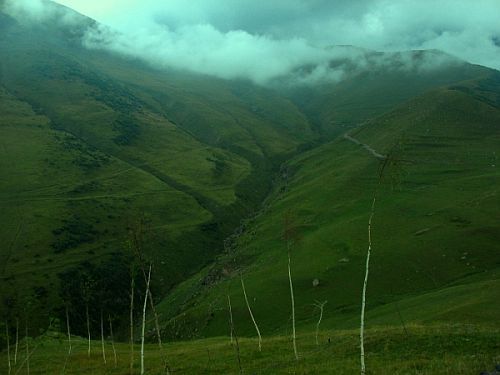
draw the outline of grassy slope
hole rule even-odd
[[[276,161],[313,137],[306,119],[289,101],[244,83],[228,83],[204,77],[177,76],[173,73],[158,72],[142,64],[98,51],[88,52],[79,45],[78,28],[58,24],[20,25],[2,13],[0,51],[2,55],[0,75],[2,152],[1,210],[0,238],[8,245],[2,253],[2,298],[14,298],[17,310],[28,297],[47,314],[57,305],[58,273],[90,260],[98,262],[114,254],[127,253],[127,227],[144,215],[148,232],[146,251],[157,265],[155,284],[164,291],[204,265],[222,248],[222,239],[266,194],[270,185],[270,174]]]
[[[374,246],[368,293],[368,324],[398,325],[410,322],[454,321],[498,326],[497,312],[493,301],[498,300],[500,261],[498,250],[498,189],[500,177],[496,155],[499,142],[500,111],[495,104],[495,84],[499,77],[495,74],[486,80],[464,83],[461,88],[439,89],[412,100],[358,129],[352,135],[382,153],[392,152],[401,161],[388,167],[378,196],[373,231]],[[236,321],[244,335],[254,335],[239,283],[238,270],[242,271],[255,315],[265,336],[289,330],[290,308],[286,266],[286,247],[281,239],[283,214],[290,209],[296,216],[303,239],[292,249],[292,267],[299,325],[305,331],[310,330],[318,314],[313,305],[315,301],[328,300],[324,325],[336,328],[357,327],[367,242],[367,224],[372,196],[376,188],[380,162],[363,148],[342,138],[299,156],[289,163],[290,177],[261,216],[254,221],[240,238],[236,252],[221,258],[213,267],[182,285],[159,306],[167,316],[177,316],[168,322],[166,332],[180,337],[216,335],[227,329],[226,295],[230,294]],[[320,286],[312,287],[314,278],[320,279]]]
[[[492,370],[499,360],[497,336],[498,330],[473,329],[469,326],[408,326],[409,335],[405,335],[401,329],[372,329],[368,331],[367,354],[367,366],[370,374],[478,374],[482,370]],[[298,339],[299,350],[301,354],[299,362],[295,362],[288,337],[276,337],[264,340],[262,352],[258,352],[256,341],[251,339],[239,339],[241,364],[244,373],[261,374],[352,374],[359,371],[357,331],[321,331],[319,335],[319,346],[315,345],[315,335],[301,335]],[[103,364],[100,342],[93,342],[91,358],[87,357],[86,342],[81,338],[73,337],[73,349],[71,357],[67,360],[67,343],[64,336],[51,336],[31,341],[30,346],[35,349],[30,359],[31,374],[60,373],[66,362],[66,374],[92,373],[97,374],[123,374],[129,372],[130,350],[127,344],[117,344],[117,365],[115,368],[111,344],[106,342],[107,365]],[[235,347],[231,346],[228,336],[209,339],[171,344],[166,345],[165,354],[172,372],[186,374],[238,374],[239,370]],[[146,345],[145,366],[147,374],[162,374],[163,360],[157,346]],[[13,366],[14,370],[25,370],[24,342],[22,341],[17,365]],[[7,357],[3,352],[0,358],[0,371],[7,372]],[[138,373],[140,368],[139,355],[140,348],[136,345],[134,370]]]
[[[336,135],[365,121],[380,115],[392,109],[396,106],[414,97],[434,88],[447,85],[467,79],[475,79],[489,74],[488,69],[468,64],[455,60],[439,51],[413,51],[383,54],[367,51],[366,58],[372,69],[368,70],[354,69],[349,79],[333,84],[327,84],[309,89],[293,90],[289,93],[293,99],[319,129],[326,135]],[[442,61],[442,65],[433,65],[436,61]]]
[[[105,155],[66,133],[52,129],[47,118],[33,113],[30,106],[16,99],[2,89],[1,96],[2,117],[0,124],[2,158],[1,167],[4,177],[0,185],[1,194],[2,220],[0,236],[7,245],[2,252],[2,295],[16,297],[22,301],[26,295],[31,295],[35,287],[56,291],[58,286],[57,273],[90,258],[97,260],[125,248],[126,224],[135,220],[144,211],[148,212],[147,218],[153,228],[169,222],[168,234],[175,238],[180,236],[189,228],[202,224],[211,218],[211,214],[201,208],[192,197],[163,183],[149,174],[134,168],[118,159]],[[43,309],[56,305],[52,295],[39,298]],[[192,258],[178,258],[177,265],[181,270],[196,265],[189,262]],[[67,228],[68,223],[77,223],[81,230],[65,229],[58,236],[53,232],[59,228]],[[73,238],[76,242],[66,243]],[[84,237],[90,233],[92,238]]]
[[[3,169],[12,177],[2,181],[2,238],[8,244],[1,293],[20,285],[30,295],[33,286],[48,285],[53,294],[57,287],[56,273],[90,258],[96,259],[123,249],[124,227],[145,211],[151,227],[150,253],[162,267],[156,283],[171,285],[210,258],[202,224],[235,210],[249,207],[250,197],[269,176],[258,172],[314,138],[305,117],[288,100],[241,82],[227,83],[214,79],[157,72],[134,61],[127,61],[98,52],[87,54],[53,35],[39,39],[31,32],[22,31],[3,41],[2,78],[2,134]],[[479,84],[471,82],[420,97],[366,125],[353,135],[383,153],[396,144],[399,158],[411,161],[386,172],[400,184],[393,191],[388,177],[380,194],[375,221],[374,253],[368,303],[368,324],[396,325],[441,320],[494,325],[498,295],[498,256],[494,251],[499,232],[494,217],[498,206],[496,156],[499,128],[495,79]],[[237,250],[182,284],[160,306],[163,318],[167,335],[178,337],[218,336],[227,331],[226,293],[231,295],[238,331],[245,336],[254,334],[241,294],[237,271],[242,268],[254,311],[266,337],[289,330],[289,306],[285,247],[280,239],[282,214],[291,208],[298,220],[303,239],[293,248],[293,267],[300,331],[310,333],[318,313],[313,306],[314,300],[328,300],[324,324],[328,328],[356,327],[366,243],[366,225],[371,196],[375,186],[378,162],[357,145],[341,139],[294,158],[273,200],[239,240]],[[365,120],[430,87],[487,73],[483,68],[464,66],[435,82],[408,75],[407,79],[361,76],[342,85],[320,102],[301,104],[308,112],[321,114],[314,120],[330,133],[330,126]],[[53,250],[56,230],[76,220],[91,232],[93,239],[56,255]],[[488,357],[460,365],[464,371],[486,365],[496,355],[491,340],[480,335],[471,339]],[[423,330],[431,362],[417,363],[411,357],[403,367],[433,369],[446,349],[435,350],[432,334]],[[347,358],[339,367],[351,371],[356,368],[355,333],[351,332],[348,347],[341,346],[334,359]],[[284,339],[270,339],[277,352],[250,365],[264,372],[288,345]],[[330,361],[312,355],[301,369],[329,372]],[[215,372],[228,369],[232,353],[223,347],[224,360],[214,364]],[[38,292],[41,308],[54,305],[54,296]],[[178,344],[179,354],[208,343],[203,341],[192,344]],[[389,350],[377,366],[384,369],[397,351]],[[373,93],[392,86],[391,97],[383,99]],[[382,340],[387,331],[373,331],[374,341]],[[443,364],[457,365],[453,356]],[[318,287],[311,286],[314,278],[321,280]],[[459,345],[458,353],[471,351]]]

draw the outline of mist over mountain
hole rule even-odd
[[[407,374],[479,373],[496,367],[500,332],[497,302],[500,297],[499,159],[500,139],[499,4],[495,1],[278,0],[269,2],[200,0],[186,1],[130,0],[0,0],[0,243],[0,373],[21,373],[29,366],[37,373],[140,373],[139,353],[144,348],[145,373],[219,374],[264,373],[352,374],[361,372]]]
[[[221,1],[193,2],[187,7],[176,1],[166,3],[149,1],[139,3],[127,2],[116,7],[109,3],[107,12],[91,2],[81,3],[68,1],[64,3],[79,7],[90,16],[94,13],[104,23],[89,26],[81,42],[88,48],[109,50],[146,61],[158,67],[169,67],[229,79],[248,79],[259,84],[267,84],[286,77],[293,83],[312,84],[322,81],[339,82],[346,74],[345,66],[337,64],[332,68],[332,61],[349,60],[351,64],[364,69],[386,63],[387,57],[380,61],[370,58],[360,49],[334,47],[340,45],[352,45],[370,50],[393,51],[420,49],[438,49],[450,55],[449,62],[459,59],[499,69],[500,53],[498,39],[499,7],[494,1],[482,0],[473,4],[465,1],[441,2],[426,1],[417,3],[406,1],[396,4],[384,1],[363,1],[354,6],[342,1],[311,1],[275,2],[264,5],[242,0],[229,7]],[[7,11],[24,19],[41,20],[50,18],[59,23],[79,22],[74,12],[57,7],[45,0],[7,0]],[[449,61],[443,56],[425,62],[425,67],[439,66]],[[301,67],[312,65],[313,69],[296,74]],[[395,55],[401,65],[409,62],[403,57]]]

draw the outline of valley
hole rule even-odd
[[[134,367],[139,369],[140,316],[147,305],[146,355],[149,374],[165,373],[165,357],[172,373],[192,374],[251,373],[349,374],[359,371],[359,335],[361,300],[369,237],[372,245],[366,304],[366,347],[370,373],[422,374],[471,373],[500,364],[498,306],[500,295],[500,163],[500,71],[469,63],[432,49],[385,53],[344,46],[365,59],[359,66],[350,61],[332,60],[328,68],[344,67],[342,80],[313,84],[292,84],[284,76],[263,86],[247,79],[228,79],[151,64],[146,60],[83,44],[86,30],[97,22],[52,2],[56,16],[36,23],[15,16],[0,0],[0,252],[0,312],[2,324],[0,371],[5,374],[15,336],[21,333],[21,347],[31,344],[14,373],[24,372],[30,357],[32,373],[70,373],[128,374],[130,329],[136,352]],[[146,303],[146,270],[150,266],[153,311]],[[292,318],[297,332],[298,362],[292,357]],[[67,355],[67,328],[71,323],[74,351]],[[157,350],[156,318],[164,346]],[[87,335],[92,337],[92,356],[87,355]],[[101,347],[105,346],[108,362],[102,366]],[[66,23],[58,19],[69,13],[74,21]],[[293,281],[294,305],[291,314],[290,289]],[[257,335],[262,335],[262,352],[257,349]],[[119,359],[114,366],[112,356],[116,345]]]

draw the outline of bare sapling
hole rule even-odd
[[[6,338],[7,352],[8,370],[8,374],[10,375],[11,373],[11,366],[10,343],[9,326],[7,320],[5,325],[6,329]]]
[[[232,312],[232,307],[230,297],[231,296],[227,295],[228,299],[228,305],[229,309],[230,319],[229,324],[230,322],[231,341],[231,345],[233,345],[233,342],[236,344],[235,347],[238,364],[240,374],[244,373],[242,367],[241,363],[240,350],[238,338],[235,328],[234,323]]]
[[[229,295],[227,295],[228,303],[229,316],[230,330],[230,340],[231,346],[233,343],[233,330],[234,324],[233,320],[232,309],[231,300]]]
[[[371,211],[368,224],[368,247],[366,260],[365,271],[365,276],[363,285],[362,296],[362,300],[360,328],[360,350],[361,370],[361,374],[364,375],[366,372],[365,358],[364,341],[365,318],[366,296],[367,286],[369,274],[370,259],[372,247],[371,235],[372,221],[374,214],[376,199],[376,195],[373,198]]]
[[[133,250],[138,259],[139,263],[143,276],[145,283],[147,280],[147,274],[144,259],[142,245],[143,247],[143,236],[144,234],[143,221],[142,217],[132,230],[130,234]],[[151,291],[149,291],[148,296],[151,308],[154,316],[155,322],[155,327],[157,335],[158,340],[158,344],[161,350],[162,346],[161,333],[159,327],[159,322],[158,318],[154,304],[153,296]]]
[[[288,253],[288,271],[289,283],[291,298],[292,320],[292,336],[295,359],[298,360],[298,352],[296,342],[296,334],[295,313],[295,304],[293,286],[292,278],[291,273],[291,259],[290,250]]]
[[[133,374],[134,358],[134,303],[135,283],[134,272],[132,268],[131,277],[131,282],[130,305],[130,367],[129,365],[130,373],[131,375]]]
[[[30,356],[29,349],[28,330],[28,319],[26,315],[25,326],[25,340],[26,358],[26,362],[27,374],[29,375],[30,373]]]
[[[142,248],[144,231],[143,224],[143,219],[141,218],[131,231],[130,234],[131,242],[131,246],[133,250],[139,261],[139,265],[141,269],[145,282],[147,277]],[[164,357],[159,320],[151,290],[149,290],[148,295],[149,300],[154,319],[159,348]],[[165,355],[164,362],[164,366],[167,372],[169,372],[169,368],[167,360]]]
[[[91,350],[91,338],[90,325],[90,321],[89,308],[88,301],[86,301],[86,307],[85,305],[86,313],[86,324],[87,328],[88,344],[87,355],[88,353],[88,358],[90,358]]]
[[[114,338],[112,320],[111,315],[109,315],[109,322],[110,336],[111,342],[114,358],[114,363],[115,369],[117,366],[117,355],[115,346],[114,342]]]
[[[377,186],[373,195],[368,223],[368,245],[365,269],[365,275],[363,284],[362,297],[360,320],[360,351],[361,373],[362,375],[366,375],[365,353],[364,342],[365,320],[366,296],[369,273],[370,260],[372,248],[372,225],[375,212],[376,203],[379,190],[382,183],[384,171],[386,167],[391,161],[391,157],[384,157],[379,173]]]
[[[91,295],[93,287],[93,281],[89,278],[83,281],[82,286],[83,297],[85,304],[86,323],[87,331],[87,337],[88,341],[87,354],[88,358],[90,358],[91,352],[91,337],[90,316],[89,307],[91,300]]]
[[[71,334],[70,327],[69,313],[69,309],[67,305],[66,308],[66,324],[67,328],[68,344],[68,356],[72,355],[71,354],[72,348]]]
[[[284,216],[283,229],[283,238],[286,242],[288,259],[288,273],[289,285],[291,301],[292,325],[292,340],[295,359],[298,360],[299,358],[296,341],[296,332],[295,309],[295,302],[294,293],[291,270],[291,250],[292,246],[298,239],[298,229],[294,217],[289,210]]]
[[[143,312],[142,321],[141,342],[141,375],[145,374],[144,373],[144,350],[145,336],[146,314],[147,305],[149,293],[149,289],[151,276],[151,271],[152,267],[151,265],[149,266],[149,270],[148,277],[146,283],[146,292],[144,297]]]
[[[319,332],[319,328],[323,317],[324,307],[327,303],[326,299],[325,301],[322,302],[316,301],[315,305],[320,311],[320,315],[318,321],[316,325],[316,329],[315,336],[316,344],[318,347],[319,343],[319,338],[318,340]]]
[[[71,355],[72,349],[72,344],[70,327],[69,312],[69,308],[67,304],[66,305],[66,322],[68,341],[68,352],[65,361],[64,366],[62,372],[63,375],[65,372],[68,361]]]
[[[251,318],[256,330],[258,337],[258,343],[259,351],[261,351],[262,343],[262,339],[260,331],[256,321],[249,303],[246,291],[245,286],[242,275],[240,275],[240,278],[243,291],[246,304]]]
[[[107,364],[105,347],[104,330],[104,325],[103,312],[101,308],[100,320],[101,336],[102,355],[104,365],[106,365]]]
[[[151,310],[152,310],[155,324],[155,328],[157,336],[159,347],[161,351],[163,348],[159,323],[159,319],[158,316],[151,291],[149,291],[148,294]]]
[[[14,365],[18,364],[17,363],[17,359],[19,343],[19,318],[16,318],[16,338],[14,356]]]

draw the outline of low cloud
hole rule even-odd
[[[286,76],[303,66],[312,65],[316,67],[301,81],[338,80],[342,73],[329,70],[327,66],[329,61],[341,59],[356,59],[359,54],[351,50],[318,48],[302,38],[278,39],[262,35],[254,35],[242,30],[221,32],[208,23],[199,25],[187,26],[172,30],[165,26],[155,25],[151,28],[146,28],[127,34],[114,32],[103,26],[90,30],[84,40],[84,45],[88,48],[106,49],[146,60],[156,65],[188,70],[227,79],[249,79],[259,84],[264,84],[274,79]]]
[[[65,25],[70,25],[77,24],[81,19],[78,14],[64,7],[62,7],[52,2],[43,0],[6,0],[3,9],[4,11],[14,17],[19,21],[23,23],[42,22],[50,21]]]
[[[83,42],[87,48],[106,49],[145,60],[155,65],[187,70],[228,79],[247,79],[263,84],[289,76],[290,82],[302,84],[341,80],[347,72],[372,66],[384,66],[400,69],[432,69],[454,62],[452,56],[474,63],[500,69],[500,2],[496,0],[378,0],[277,0],[265,2],[250,0],[232,0],[230,6],[223,0],[193,0],[189,1],[131,0],[58,0],[63,3],[97,19],[102,25],[88,30]],[[45,19],[55,12],[61,12],[54,5],[42,0],[7,0],[10,11],[37,20]],[[420,49],[438,49],[448,54],[429,54],[423,59],[414,59],[411,54],[369,55],[364,49],[392,52]],[[333,47],[337,45],[351,45],[361,48]],[[57,19],[72,20],[68,15]]]

